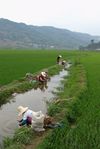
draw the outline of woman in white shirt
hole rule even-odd
[[[35,112],[31,110],[27,107],[19,106],[18,109],[19,112],[18,117],[19,126],[21,126],[28,125],[26,126],[31,125],[33,126],[31,127],[35,130],[40,131],[46,130],[43,128],[44,124],[44,120],[45,116],[41,111]]]

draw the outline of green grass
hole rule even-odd
[[[17,149],[21,149],[19,148],[24,149],[25,147],[25,145],[27,145],[31,143],[32,139],[34,139],[37,135],[33,130],[32,128],[23,127],[23,128],[16,130],[14,135],[13,138],[10,138],[8,137],[4,139],[4,148],[6,149],[10,149],[14,148]],[[0,92],[3,94],[0,94],[0,101],[1,101],[3,100],[4,102],[4,98],[5,100],[7,96],[8,95],[13,91],[12,89],[15,89],[12,85],[10,89],[9,87],[9,91],[7,86],[7,89],[6,88],[5,92]],[[60,67],[56,65],[56,66],[49,67],[48,70],[48,71],[50,75],[50,76],[56,74],[60,71],[62,67]],[[29,83],[27,82],[24,83],[21,85],[20,86],[20,90],[19,88],[18,86],[18,91],[20,91],[24,90],[24,88],[29,89],[28,87]],[[34,88],[34,83],[33,86]],[[26,83],[26,85],[24,84]],[[35,85],[37,85],[36,83]],[[6,85],[8,86],[10,85]],[[23,84],[23,87],[22,86]],[[6,93],[7,95],[6,94],[5,96]]]
[[[74,52],[67,51],[61,50],[63,51],[55,50],[0,50],[0,105],[7,102],[7,98],[9,98],[14,92],[21,93],[19,92],[24,92],[34,87],[34,85],[33,83],[25,82],[25,74],[28,72],[32,73],[35,75],[39,73],[39,71],[43,71],[45,68],[47,71],[47,68],[50,76],[51,76],[58,72],[59,70],[55,64],[56,64],[56,59],[60,52],[63,57],[63,59],[67,59],[68,60],[70,56],[74,54],[75,57],[78,53],[76,51]],[[49,70],[50,68],[50,72]]]
[[[9,83],[13,81],[13,80],[17,80],[21,78],[22,77],[24,77],[27,72],[33,73],[37,72],[42,69],[56,64],[56,57],[60,54],[62,55],[64,59],[68,59],[66,58],[70,57],[70,53],[66,51],[52,50],[0,50],[0,85],[4,85]]]
[[[53,68],[49,66],[51,66],[56,64],[56,58],[61,52],[63,56],[63,57],[67,58],[66,57],[71,54],[66,54],[69,52],[64,51],[40,50],[0,50],[0,87],[0,105],[7,102],[7,98],[8,98],[15,92],[19,93],[20,92],[24,92],[34,87],[34,85],[33,83],[25,82],[25,75],[27,72],[34,73],[34,75],[40,71],[44,69],[49,67],[50,70],[49,73],[50,76],[56,73],[57,69],[56,66],[52,66],[56,69],[50,69]]]
[[[21,149],[25,147],[25,145],[30,144],[32,139],[35,135],[34,131],[30,128],[22,127],[24,128],[21,128],[17,130],[16,130],[15,134],[13,138],[9,138],[9,137],[4,140],[4,148],[11,149]]]
[[[0,106],[5,103],[11,100],[12,94],[15,93],[22,93],[29,90],[33,88],[37,88],[38,84],[39,86],[38,81],[33,80],[33,81],[26,80],[25,76],[24,78],[18,79],[20,80],[13,81],[13,82],[3,86],[2,88],[1,86],[0,93]],[[47,68],[46,67],[46,72],[47,70],[50,78],[52,75],[58,74],[61,69],[64,67],[61,66],[55,65]],[[32,75],[34,76],[40,72],[37,72]],[[39,71],[44,71],[45,69],[43,69]]]
[[[9,50],[3,50],[1,51],[0,52],[0,83],[1,85],[6,84],[12,82],[12,81],[20,78],[25,76],[26,73],[29,72],[33,73],[38,71],[43,68],[53,65],[55,62],[53,57],[51,56],[53,55],[49,56],[48,52],[45,52],[45,55],[43,51],[29,51],[31,50],[27,51],[19,50],[20,51],[16,50],[13,51]]]
[[[72,91],[72,97],[74,93],[76,98],[74,99],[72,103],[66,104],[66,116],[63,120],[64,126],[63,128],[54,130],[50,136],[43,141],[43,143],[38,146],[37,149],[64,149],[100,149],[100,81],[100,53],[92,52],[87,52],[87,56],[83,56],[83,51],[80,55],[80,61],[83,66],[83,67],[86,72],[85,74],[87,79],[85,80],[87,85],[86,89],[80,94],[76,94],[80,89],[80,85],[74,88],[74,81],[77,80],[77,75],[76,78],[73,74],[73,78],[71,81],[70,86],[71,84],[70,89],[73,88]],[[66,95],[71,95],[68,88],[68,84],[66,90],[68,89],[68,91],[60,96],[65,98],[68,96]],[[63,106],[60,110],[65,108],[64,104]],[[57,108],[61,107],[61,105],[58,105]],[[75,83],[78,85],[78,82]],[[74,73],[75,75],[75,70]]]
[[[43,143],[38,146],[37,149],[100,149],[100,95],[100,53],[98,52],[94,52],[64,51],[41,51],[41,54],[39,53],[40,51],[24,51],[27,56],[30,52],[31,53],[29,57],[33,56],[32,53],[36,52],[37,57],[41,55],[43,54],[43,58],[40,63],[37,64],[42,66],[37,66],[38,68],[34,71],[32,71],[32,73],[38,71],[43,68],[54,65],[55,61],[55,57],[59,54],[63,55],[63,57],[67,59],[71,59],[73,62],[73,66],[71,70],[70,71],[70,76],[64,80],[64,88],[58,94],[57,102],[54,103],[50,106],[49,113],[63,123],[63,127],[61,128],[54,129],[44,141],[43,139]],[[5,147],[7,148],[13,148],[13,143],[9,140],[5,143],[11,145],[7,146]],[[23,135],[19,141],[18,141],[22,146],[23,142],[19,142],[23,139]],[[16,51],[16,53],[20,55],[23,51]],[[23,74],[22,76],[20,71],[19,75],[20,73],[19,78],[23,76],[25,72],[23,70]],[[15,51],[11,51],[10,55],[14,53],[15,56]],[[54,69],[51,71],[51,75],[55,72]],[[20,59],[20,67],[22,63]],[[14,77],[14,79],[19,79],[16,77]],[[29,58],[26,60],[30,61]],[[31,59],[31,64],[32,62],[32,58],[30,58]],[[18,146],[20,144],[17,144],[16,147]],[[42,65],[42,63],[46,63],[44,64]],[[16,140],[14,143],[16,144]],[[20,138],[19,136],[17,139]],[[19,70],[16,71],[19,72]],[[39,58],[35,59],[36,60]],[[11,66],[10,64],[9,67]],[[27,139],[26,142],[27,144]]]

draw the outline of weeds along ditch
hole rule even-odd
[[[22,93],[27,91],[31,89],[36,87],[38,84],[39,83],[35,81],[34,83],[34,81],[32,82],[28,81],[24,78],[23,78],[19,81],[15,81],[2,87],[0,91],[0,106],[5,103],[8,102],[10,102],[10,100],[13,95],[13,93]],[[52,66],[48,68],[45,69],[48,70],[49,75],[51,76],[59,73],[59,71],[63,68],[58,66],[59,65],[56,65]],[[44,70],[43,68],[40,72],[38,72],[37,74]],[[33,74],[35,77],[36,73]]]
[[[68,131],[73,124],[75,125],[78,117],[79,116],[76,109],[76,113],[74,110],[75,106],[74,104],[76,103],[78,97],[76,96],[81,96],[80,95],[86,88],[85,83],[85,73],[83,68],[81,64],[75,64],[70,71],[70,75],[68,79],[65,78],[64,82],[61,82],[64,84],[64,88],[59,92],[56,94],[58,94],[58,98],[55,102],[50,104],[48,109],[49,115],[53,116],[57,121],[61,122],[63,127],[53,130],[53,132],[49,133],[47,138],[43,141],[43,144],[38,147],[41,148],[48,148],[48,144],[49,144],[49,148],[53,148],[58,147],[57,144],[61,144],[57,143],[61,140],[61,135],[64,139],[64,134],[66,134],[66,130]],[[25,144],[29,144],[31,143],[27,141],[27,139],[31,140],[31,136],[32,137],[34,141],[34,134],[30,135],[30,136],[24,133],[24,131],[23,129],[17,131],[13,139],[10,139],[8,138],[4,141],[5,147],[9,149],[15,145],[16,149],[19,147],[19,143],[21,147],[21,148],[25,147]],[[23,134],[26,141],[23,142],[22,140]],[[77,89],[80,84],[80,87],[77,93],[77,95],[76,94]],[[66,95],[66,91],[67,89],[68,93]],[[26,129],[26,131],[32,131],[28,129],[28,130]],[[14,138],[16,138],[17,135],[17,140],[15,139]],[[76,78],[77,76],[77,79],[73,79]],[[62,138],[62,142],[63,140]],[[61,149],[61,146],[60,147]]]
[[[62,50],[58,51],[54,50],[55,51],[49,50],[0,50],[0,105],[2,105],[4,103],[8,102],[12,94],[16,92],[17,93],[25,92],[26,91],[33,88],[33,87],[37,85],[34,83],[30,83],[25,80],[25,74],[28,72],[33,73],[31,74],[35,75],[39,73],[45,69],[49,71],[49,75],[53,75],[59,71],[59,68],[56,67],[56,58],[61,52],[63,57],[63,58],[69,60],[71,56],[74,57],[78,55],[79,54],[75,51],[76,52],[71,52]]]
[[[84,93],[87,89],[86,80],[86,73],[82,64],[78,63],[75,62],[73,67],[72,67],[70,71],[70,75],[68,81],[66,78],[65,81],[62,83],[64,83],[64,87],[63,91],[59,92],[58,93],[58,97],[59,97],[58,101],[55,102],[55,105],[53,102],[50,106],[48,112],[49,110],[50,115],[51,115],[59,120],[62,124],[62,128],[58,128],[53,131],[43,142],[43,143],[38,146],[37,149],[47,149],[45,148],[52,149],[66,149],[68,145],[66,144],[67,142],[66,136],[68,135],[70,131],[76,128],[77,126],[78,119],[80,119],[81,113],[82,115],[80,108],[80,104],[82,101],[80,100]],[[71,142],[68,143],[71,144]]]
[[[83,70],[82,70],[78,68],[79,72],[79,74],[77,74],[77,67],[74,71],[72,77],[68,80],[68,84],[66,84],[66,92],[69,96],[67,98],[71,96],[72,94],[73,99],[71,99],[71,101],[66,104],[64,103],[62,106],[58,104],[59,105],[59,109],[58,111],[58,106],[54,106],[57,107],[57,115],[59,110],[63,109],[65,114],[64,115],[63,124],[64,122],[64,127],[61,128],[63,129],[57,129],[52,132],[43,142],[43,143],[38,146],[37,149],[47,149],[45,148],[52,149],[80,149],[99,149],[100,147],[100,106],[99,108],[100,102],[100,86],[99,82],[100,78],[100,53],[96,52],[87,52],[87,56],[85,57],[81,57],[80,62],[82,64]],[[60,94],[61,99],[65,99],[66,95],[65,96],[65,90],[63,95],[63,93]],[[69,92],[68,86],[69,86],[70,90]],[[52,110],[51,113],[53,113]],[[74,87],[75,84],[75,89]],[[65,106],[65,111],[64,109]]]
[[[100,106],[99,108],[100,102],[100,87],[99,83],[100,77],[100,68],[99,70],[100,62],[100,53],[98,52],[85,52],[83,51],[79,52],[75,51],[74,53],[73,51],[68,53],[68,57],[74,62],[72,67],[71,68],[69,77],[65,79],[62,83],[64,84],[64,88],[58,90],[60,91],[56,94],[58,98],[54,102],[50,104],[48,110],[49,114],[55,118],[58,121],[62,123],[62,128],[58,128],[54,129],[48,133],[48,136],[35,148],[38,149],[71,149],[99,149],[100,147],[100,138],[99,140],[100,132]],[[24,149],[26,145],[26,144],[30,144],[33,139],[33,142],[35,138],[33,132],[31,135],[31,130],[29,129],[22,128],[22,131],[21,129],[16,132],[14,138],[12,138],[14,139],[6,138],[4,142],[5,146],[5,149],[14,149],[12,148],[19,149]],[[53,70],[52,68],[51,74],[55,72],[54,68]],[[23,137],[25,141],[23,143]],[[56,53],[56,51],[54,55],[58,54]]]
[[[3,49],[5,50],[0,50],[0,86],[8,84],[15,80],[19,80],[22,76],[22,78],[24,77],[26,73],[31,72],[29,73],[34,73],[40,71],[41,69],[49,67],[56,64],[56,59],[59,54],[61,54],[63,57],[63,59],[70,59],[70,57],[75,57],[78,53],[75,51],[72,52],[64,50],[31,50],[20,50],[22,49],[16,50],[7,50]]]
[[[25,128],[27,130],[25,131],[23,128],[22,130],[20,129],[19,131],[17,131],[18,133],[15,133],[15,136],[14,136],[13,141],[10,142],[11,139],[8,138],[5,140],[5,144],[7,144],[5,145],[6,148],[6,145],[7,145],[7,148],[9,146],[8,144],[10,143],[12,144],[12,142],[14,142],[15,143],[17,141],[18,143],[23,143],[21,139],[23,137],[24,140],[25,142],[24,142],[26,144],[30,143],[31,140],[30,141],[27,141],[28,138],[31,139],[31,137],[30,137],[29,133],[25,133],[27,131],[28,132],[28,130],[32,132],[30,132],[32,134],[33,133],[33,130],[31,129],[29,130],[29,128],[27,129],[27,128]],[[55,68],[55,72],[57,73],[58,70],[59,69]],[[53,70],[54,68],[51,69],[51,68],[49,68],[51,70],[50,72],[52,72],[53,73]],[[62,74],[67,71],[65,71],[64,72],[62,71]],[[26,135],[26,140],[24,138],[25,138],[25,136],[24,135]],[[14,140],[14,138],[16,138],[17,137],[17,140],[16,139]],[[61,69],[61,66],[60,66],[60,69]],[[57,80],[56,81],[57,82]],[[56,66],[57,67],[57,66]],[[58,67],[59,67],[59,66]],[[57,69],[57,70],[56,69]],[[66,73],[67,74],[67,73]],[[52,79],[52,78],[51,79]],[[48,97],[49,98],[49,97]],[[21,130],[21,131],[20,130]],[[34,134],[33,134],[34,135]],[[20,136],[21,135],[21,136]],[[17,137],[18,136],[18,137]],[[23,136],[24,136],[24,137]],[[19,138],[18,138],[19,137]],[[16,141],[15,140],[16,140]],[[14,147],[14,146],[13,147]]]

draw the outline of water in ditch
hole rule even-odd
[[[18,128],[17,117],[18,113],[17,108],[19,105],[25,106],[26,107],[27,106],[34,111],[38,111],[40,110],[45,114],[47,112],[47,108],[46,103],[48,101],[53,100],[55,95],[52,93],[55,91],[57,91],[57,87],[60,87],[61,85],[61,80],[63,80],[63,77],[68,75],[68,71],[64,70],[63,70],[57,75],[52,76],[49,82],[47,82],[47,84],[43,89],[43,86],[39,86],[37,89],[33,89],[22,94],[16,94],[16,96],[11,99],[10,103],[7,103],[2,106],[1,105],[0,112],[0,142],[2,142],[3,137],[9,137],[13,136],[15,129]]]

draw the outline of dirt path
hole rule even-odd
[[[31,143],[31,144],[28,145],[24,148],[27,149],[35,149],[43,140],[47,135],[48,137],[48,133],[51,131],[46,130],[48,131],[37,133],[36,136]]]

